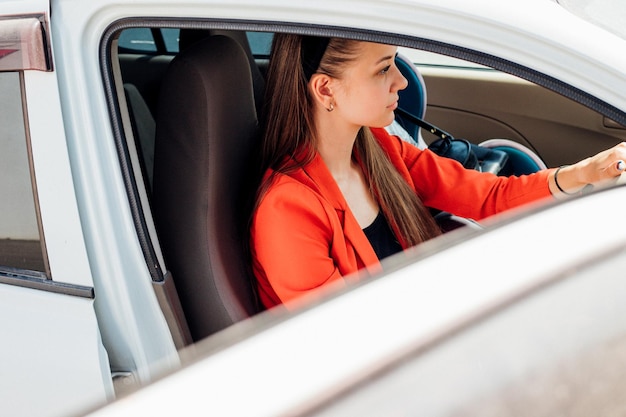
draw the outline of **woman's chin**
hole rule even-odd
[[[387,114],[382,117],[377,121],[369,124],[367,126],[374,128],[384,128],[392,124],[395,119],[395,114],[391,111]]]

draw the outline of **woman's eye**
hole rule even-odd
[[[382,74],[386,74],[389,70],[391,66],[389,65],[382,69],[380,73]]]

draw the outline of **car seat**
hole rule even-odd
[[[543,169],[547,169],[545,162],[532,150],[525,146],[509,139],[489,139],[480,143],[479,146],[503,151],[508,154],[508,160],[507,164],[502,170],[500,175],[523,175],[533,173]]]
[[[399,70],[406,79],[408,83],[406,88],[398,92],[399,98],[398,103],[398,107],[406,112],[423,119],[425,117],[427,102],[427,92],[424,80],[420,72],[407,56],[398,53],[395,59],[395,63]],[[419,126],[396,112],[396,121],[407,133],[419,143],[424,141],[421,138],[421,131]]]
[[[424,120],[427,106],[427,94],[426,85],[423,77],[416,66],[412,63],[410,59],[398,52],[395,61],[396,65],[408,83],[407,87],[399,92],[399,109]],[[529,174],[546,168],[546,164],[534,151],[519,143],[509,139],[498,138],[485,140],[478,145],[482,147],[503,151],[508,155],[506,165],[500,170],[499,175],[518,175]],[[420,147],[425,147],[425,142],[421,135],[421,129],[417,124],[396,111],[395,120],[410,136],[414,138]],[[396,133],[392,127],[387,129],[392,134]]]
[[[137,149],[137,154],[141,161],[141,165],[144,177],[147,181],[148,190],[151,191],[153,181],[154,147],[156,123],[150,110],[141,94],[135,85],[125,82],[123,86],[128,106],[129,115]]]
[[[216,29],[186,29],[184,28],[180,30],[179,41],[179,49],[182,51],[199,41],[209,36],[221,35],[229,37],[237,41],[244,51],[249,62],[252,78],[256,109],[258,114],[262,106],[265,87],[265,79],[257,63],[253,54],[245,31],[238,30]]]
[[[154,185],[153,200],[156,224],[168,269],[176,285],[192,336],[196,341],[257,313],[259,309],[243,244],[245,220],[240,209],[244,206],[241,199],[254,141],[257,136],[257,117],[249,62],[241,46],[229,37],[217,35],[204,38],[185,49],[172,61],[162,84],[157,116],[154,170]]]

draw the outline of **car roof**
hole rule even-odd
[[[459,54],[458,47],[465,48],[462,58],[472,61],[482,61],[497,57],[505,71],[516,71],[519,67],[512,63],[522,62],[532,71],[537,71],[580,89],[618,108],[626,108],[626,98],[620,91],[626,91],[626,81],[620,68],[626,68],[626,55],[615,52],[625,49],[625,40],[571,13],[552,0],[530,0],[522,2],[495,2],[491,0],[479,0],[468,2],[461,0],[389,0],[382,2],[373,0],[311,1],[294,3],[283,0],[267,0],[259,7],[251,6],[249,0],[233,0],[226,3],[216,0],[193,0],[178,5],[166,0],[137,0],[120,8],[108,9],[109,0],[97,0],[81,3],[79,8],[73,0],[53,0],[52,7],[59,18],[71,20],[74,13],[92,14],[91,24],[105,30],[115,18],[121,20],[138,16],[144,19],[180,16],[186,18],[207,18],[207,8],[217,4],[210,12],[211,22],[227,21],[233,23],[258,25],[259,30],[285,29],[298,31],[345,35],[361,29],[370,40],[403,43],[416,47],[415,41],[428,40],[417,45],[427,49],[437,47],[436,53]],[[92,42],[96,48],[100,38],[80,38],[85,29],[78,26],[73,29],[81,42]]]
[[[616,0],[612,1],[602,1],[590,2],[587,0],[553,0],[568,10],[584,19],[612,32],[621,37],[626,39],[626,30],[624,27],[624,22],[626,18],[626,10],[621,2]]]

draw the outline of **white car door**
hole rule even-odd
[[[0,346],[0,415],[44,416],[67,415],[105,401],[114,395],[108,356],[103,346],[94,308],[94,288],[77,207],[67,149],[56,74],[53,70],[48,35],[48,0],[4,1],[0,6],[0,331],[2,335]]]

